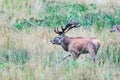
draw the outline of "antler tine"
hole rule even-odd
[[[66,23],[68,24],[70,21],[68,19]]]
[[[54,32],[57,33],[58,33],[55,28],[54,27]]]
[[[58,34],[59,34],[58,27],[57,30],[54,28],[54,32]]]
[[[73,20],[71,24],[73,25],[70,27],[78,27],[82,25],[77,25],[80,23],[78,21],[74,20],[74,22]]]
[[[57,32],[59,33],[60,32],[57,27]]]
[[[66,25],[71,23],[72,20],[67,20]]]
[[[75,20],[67,20],[66,27],[69,27],[73,25],[76,26],[80,23],[79,22]]]
[[[64,30],[63,26],[62,25],[61,28],[63,32]]]
[[[80,23],[78,21],[74,20],[71,22],[73,25],[78,25]]]
[[[57,28],[55,29],[54,27],[54,32],[60,35],[63,33],[64,33],[65,29],[62,27],[61,26],[62,30],[63,31],[59,31],[59,29]]]
[[[65,22],[68,23],[68,20]]]
[[[71,20],[70,22],[66,24],[66,31],[64,32],[66,32],[73,28],[81,26],[79,24],[78,26],[79,22],[75,20]]]

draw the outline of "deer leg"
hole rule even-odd
[[[66,59],[66,58],[71,56],[71,54],[68,55],[62,58],[62,60],[57,63],[61,62]]]
[[[75,60],[79,57],[80,53],[79,54],[76,50],[76,52],[74,51],[70,51],[72,55],[73,59],[74,60]]]
[[[99,61],[98,60],[97,56],[94,51],[92,51],[88,53],[92,56],[95,63]]]
[[[97,52],[95,49],[94,45],[89,45],[88,47],[88,51],[91,56],[92,56],[95,63],[99,60],[98,59],[96,55],[97,55],[96,51]]]
[[[92,56],[95,63],[99,60],[98,59],[94,51],[89,51],[89,54]]]

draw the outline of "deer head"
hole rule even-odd
[[[119,32],[120,30],[118,26],[119,25],[114,25],[110,30],[110,32]]]
[[[66,23],[65,27],[61,26],[61,31],[59,31],[57,27],[57,29],[54,28],[54,32],[59,35],[57,36],[52,40],[51,39],[51,43],[59,45],[61,45],[61,43],[63,40],[65,36],[65,33],[69,31],[70,29],[75,28],[81,26],[77,24],[79,24],[79,22],[75,21],[67,21],[67,25]]]

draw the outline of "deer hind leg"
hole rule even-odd
[[[88,51],[91,56],[92,56],[95,63],[98,62],[97,53],[97,51],[94,45],[93,44],[89,44],[88,47]]]

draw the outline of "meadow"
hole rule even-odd
[[[52,0],[0,0],[0,80],[120,80],[120,48],[117,33],[110,33],[109,31],[112,26],[116,24],[120,25],[120,12],[119,1],[115,0],[116,1],[110,0],[103,0],[103,2],[96,0],[97,1],[92,0],[88,1],[88,0],[84,1],[80,0]],[[79,36],[88,37],[94,37],[98,38],[101,42],[101,46],[98,52],[99,62],[95,64],[94,63],[92,58],[89,54],[81,55],[76,61],[72,61],[72,58],[70,57],[58,64],[56,62],[60,60],[65,56],[70,53],[64,51],[61,46],[51,44],[50,40],[57,36],[54,32],[53,29],[62,25],[65,25],[67,20],[78,20],[82,26],[78,28],[73,29],[66,34],[68,36],[75,37]]]

